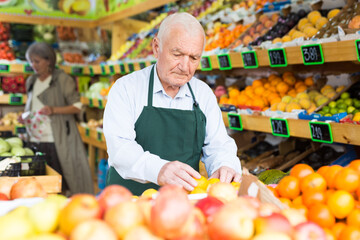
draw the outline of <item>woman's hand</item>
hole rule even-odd
[[[24,124],[25,122],[23,118],[22,119],[22,114],[20,114],[17,119],[17,120],[20,124]]]
[[[48,115],[48,116],[53,114],[54,113],[53,108],[54,107],[49,106],[45,106],[38,112],[41,114]]]

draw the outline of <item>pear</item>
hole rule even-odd
[[[50,201],[45,199],[45,200],[34,205],[29,209],[28,217],[33,224],[35,230],[39,233],[49,233],[54,231],[57,229],[59,222],[59,218],[60,210],[57,203],[54,201]]]
[[[36,233],[34,228],[30,220],[24,216],[19,218],[18,213],[23,214],[18,211],[18,212],[14,214],[10,213],[0,218],[0,239],[27,239],[32,236]]]

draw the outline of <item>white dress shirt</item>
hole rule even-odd
[[[157,184],[157,179],[160,169],[169,161],[146,151],[135,141],[136,135],[135,128],[135,124],[143,109],[147,105],[148,97],[149,78],[152,65],[142,70],[131,73],[117,80],[110,90],[104,114],[103,128],[106,141],[109,158],[109,165],[114,167],[121,177],[125,179],[132,179],[141,182],[152,182]],[[232,168],[241,174],[241,168],[240,161],[236,155],[237,151],[237,147],[234,140],[228,136],[216,98],[209,86],[205,83],[193,77],[189,82],[200,108],[206,117],[206,134],[203,149],[203,155],[201,161],[204,162],[209,177],[221,166],[227,166]],[[193,100],[187,84],[181,87],[174,99],[167,95],[158,77],[155,66],[154,73],[153,106],[158,107],[185,110],[193,110]]]

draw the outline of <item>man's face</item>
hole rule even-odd
[[[153,48],[154,54],[157,59],[157,72],[160,79],[165,88],[169,86],[172,87],[180,87],[187,83],[193,76],[200,62],[203,49],[204,39],[202,34],[189,35],[184,29],[178,27],[170,30],[167,36],[163,36],[162,43],[156,37],[153,42]],[[160,50],[160,43],[162,46]]]

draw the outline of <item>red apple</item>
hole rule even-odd
[[[84,221],[91,219],[99,219],[101,216],[101,209],[99,204],[97,200],[94,195],[88,194],[75,194],[65,206],[60,213],[59,219],[59,228],[61,232],[68,236],[69,236],[73,229],[79,224]]]
[[[82,239],[91,240],[97,240],[101,239],[112,240],[116,240],[118,239],[113,229],[105,222],[101,220],[97,219],[89,219],[91,220],[86,220],[82,222],[75,227],[71,233],[70,238],[70,240],[84,240]]]
[[[162,238],[160,238],[154,235],[149,229],[144,226],[142,226],[141,225],[133,228],[125,235],[124,240],[162,240]]]
[[[278,232],[275,232],[271,233],[262,233],[255,236],[252,240],[292,240],[290,236],[284,233]]]
[[[295,226],[294,230],[293,239],[296,240],[306,240],[311,239],[322,240],[326,240],[326,235],[324,231],[321,227],[314,223],[309,221],[302,223]]]
[[[275,212],[279,212],[281,211],[280,208],[273,204],[269,203],[262,203],[259,208],[258,210],[259,212],[259,216],[262,217],[268,216]]]
[[[254,220],[257,216],[258,218],[258,209],[256,208],[257,204],[253,203],[251,198],[240,197],[235,200],[226,204],[228,205],[238,209],[241,210],[244,215],[245,216],[250,218]]]
[[[236,199],[238,196],[237,190],[232,184],[228,183],[221,182],[217,182],[217,183],[211,185],[208,190],[208,195],[212,196],[224,202],[224,203],[229,202]]]
[[[211,220],[212,215],[216,213],[224,204],[224,203],[216,198],[211,196],[207,196],[207,197],[200,200],[195,204],[196,207],[200,209],[205,216],[208,222]]]
[[[269,216],[259,217],[254,220],[255,228],[256,233],[262,233],[281,232],[287,234],[291,234],[292,232],[292,227],[289,221],[286,217],[279,213],[273,213]]]
[[[10,199],[5,195],[5,194],[0,192],[0,201],[6,201]]]
[[[283,209],[281,212],[289,221],[292,226],[295,226],[299,224],[307,221],[306,215],[302,213],[301,210],[296,209],[292,208],[285,208],[287,209]]]
[[[118,185],[112,185],[108,186],[102,191],[98,197],[98,201],[102,209],[103,213],[108,209],[116,205],[121,202],[130,201],[132,198],[132,193],[126,188],[122,186]]]
[[[181,236],[173,239],[174,240],[202,240],[205,238],[206,228],[206,221],[205,217],[201,211],[200,209],[194,207],[191,212],[190,216],[184,226],[183,225]]]
[[[40,183],[34,177],[30,177],[28,178],[20,179],[20,180],[12,185],[10,192],[10,197],[11,199],[24,198],[43,197],[44,199],[47,195],[46,191],[45,191]]]

